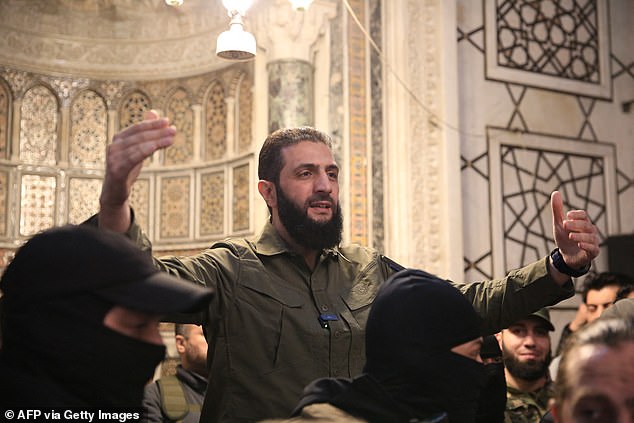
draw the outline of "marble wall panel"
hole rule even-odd
[[[74,178],[69,179],[68,192],[68,204],[67,208],[68,212],[68,223],[75,224],[79,224],[94,214],[99,210],[99,196],[101,191],[102,179]]]
[[[57,196],[57,180],[55,176],[51,176],[35,174],[25,174],[21,176],[19,235],[24,237],[33,235],[43,230],[55,226],[56,213],[55,208]]]
[[[236,232],[248,230],[250,226],[250,169],[249,163],[233,167],[233,182],[232,217],[233,231]]]
[[[204,173],[200,176],[200,183],[201,191],[199,195],[200,199],[200,210],[198,214],[201,236],[207,236],[220,235],[224,233],[225,209],[225,175],[223,170],[219,171]]]
[[[190,203],[191,197],[190,193],[191,183],[191,178],[188,176],[167,176],[159,179],[160,201],[160,213],[159,224],[160,230],[159,234],[161,239],[177,238],[185,238],[189,236],[190,222]]]

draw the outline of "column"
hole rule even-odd
[[[257,13],[255,25],[256,38],[260,49],[265,51],[266,71],[268,78],[268,131],[271,132],[279,128],[293,126],[314,125],[314,72],[328,71],[327,67],[312,62],[316,49],[323,48],[318,41],[329,28],[329,20],[336,15],[336,3],[329,0],[317,0],[305,11],[295,11],[288,0],[274,0]]]

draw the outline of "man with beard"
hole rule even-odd
[[[153,383],[146,386],[143,401],[143,405],[147,412],[143,421],[150,423],[168,423],[178,421],[184,423],[198,423],[200,419],[200,412],[207,386],[207,379],[208,373],[206,365],[208,346],[201,326],[189,324],[175,324],[175,342],[176,350],[180,358],[180,363],[176,368],[176,376],[165,376]]]
[[[340,246],[342,222],[339,200],[339,168],[333,157],[330,138],[318,130],[305,127],[278,130],[267,137],[260,151],[258,169],[258,190],[269,208],[271,218],[258,236],[250,239],[232,239],[217,243],[195,256],[157,259],[155,264],[163,270],[199,284],[215,287],[217,293],[208,310],[205,332],[215,334],[209,338],[210,373],[208,389],[201,415],[201,422],[223,421],[240,422],[288,416],[299,399],[305,385],[320,377],[352,377],[361,373],[365,361],[364,332],[369,309],[382,282],[402,268],[370,248],[355,245]],[[456,285],[484,318],[484,332],[493,333],[520,317],[549,304],[553,304],[574,294],[569,272],[585,271],[599,251],[597,231],[583,210],[570,211],[564,218],[562,197],[557,192],[552,195],[554,234],[559,247],[553,254],[500,280]],[[133,184],[145,159],[155,151],[173,144],[176,129],[169,126],[169,121],[150,111],[146,120],[117,133],[108,148],[105,177],[97,220],[100,227],[122,232],[149,250],[151,245],[134,220],[128,199]]]
[[[548,408],[548,402],[552,395],[552,382],[549,377],[548,367],[551,357],[551,343],[549,332],[554,330],[548,310],[543,308],[525,318],[519,320],[496,335],[502,352],[507,386],[507,399],[505,417],[505,423],[538,423]]]
[[[362,374],[354,378],[321,378],[307,386],[302,399],[296,408],[292,419],[267,421],[261,423],[341,422],[448,423],[502,422],[492,418],[488,409],[489,418],[478,419],[479,404],[491,405],[489,394],[482,392],[486,382],[485,370],[481,356],[481,319],[464,295],[445,281],[420,270],[407,269],[393,275],[382,285],[369,312],[365,338],[367,360]]]

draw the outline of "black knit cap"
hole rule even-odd
[[[366,329],[366,350],[368,362],[378,358],[393,359],[394,350],[411,349],[418,354],[432,354],[449,350],[453,347],[480,337],[481,319],[467,299],[455,288],[446,281],[420,270],[406,269],[395,274],[385,282],[379,291],[370,311]]]
[[[159,314],[197,311],[208,305],[214,291],[181,280],[157,269],[154,265],[149,253],[144,252],[122,235],[84,225],[80,226],[67,225],[45,231],[36,235],[20,248],[2,276],[0,287],[4,295],[5,307],[22,307],[77,294],[90,293],[115,304],[141,311]]]

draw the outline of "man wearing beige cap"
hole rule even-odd
[[[507,385],[507,401],[505,415],[505,423],[514,423],[539,422],[542,416],[547,410],[549,400],[552,396],[552,382],[549,377],[548,368],[551,358],[551,342],[549,332],[554,330],[547,308],[543,308],[528,316],[517,321],[496,335],[502,351]]]

